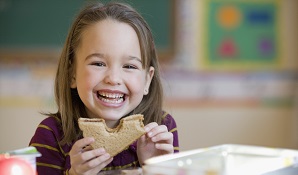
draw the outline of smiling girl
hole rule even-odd
[[[175,121],[171,115],[162,110],[163,96],[156,51],[152,35],[149,26],[139,14],[131,7],[125,4],[117,3],[109,3],[105,5],[98,3],[89,6],[82,10],[74,22],[69,33],[60,58],[55,83],[55,93],[58,109],[56,113],[47,114],[48,118],[41,122],[30,142],[30,146],[35,146],[42,155],[37,161],[37,168],[38,174],[97,174],[101,171],[139,167],[149,158],[160,155],[178,152],[178,135]],[[93,149],[89,146],[95,138],[83,138],[77,122],[80,117],[95,118],[101,118],[105,120],[108,127],[113,128],[119,124],[120,119],[132,114],[143,114],[146,134],[113,158],[103,148]]]

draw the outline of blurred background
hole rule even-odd
[[[121,2],[127,2],[137,9],[148,22],[153,32],[160,59],[165,96],[164,109],[174,116],[177,122],[181,151],[224,144],[241,144],[298,149],[298,48],[298,19],[298,0],[263,0],[253,1],[237,0],[127,0]],[[12,0],[0,0],[0,141],[0,152],[21,148],[27,146],[39,122],[45,118],[40,112],[56,112],[56,107],[54,101],[53,84],[57,63],[63,44],[72,21],[79,10],[87,3],[92,1],[74,0],[61,1],[57,0],[47,1],[30,0],[26,1]]]

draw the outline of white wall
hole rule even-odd
[[[22,148],[28,146],[28,144],[36,129],[39,123],[44,117],[40,114],[38,113],[38,109],[36,108],[14,108],[0,107],[0,152],[4,151],[17,149]]]
[[[250,108],[242,107],[237,109],[224,107],[225,108],[187,108],[167,107],[167,111],[172,114],[176,120],[178,127],[180,146],[181,151],[186,150],[211,146],[229,143],[238,144],[244,144],[298,149],[297,145],[293,145],[293,142],[298,141],[291,137],[298,134],[292,132],[294,118],[292,117],[294,111],[288,108]],[[5,108],[0,108],[0,121],[1,125],[0,130],[0,136],[1,142],[0,147],[0,151],[11,150],[26,147],[38,124],[44,117],[34,108],[30,109],[26,108],[21,109]]]
[[[180,142],[180,149],[185,150],[213,146],[223,144],[243,144],[287,148],[293,148],[291,134],[292,120],[293,110],[286,108],[265,108],[259,107],[255,108],[245,107],[233,108],[221,107],[213,108],[176,108],[169,108],[169,112],[175,117],[177,123]]]

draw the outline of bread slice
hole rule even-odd
[[[146,133],[144,128],[143,119],[143,115],[139,114],[135,114],[121,119],[119,125],[115,128],[111,128],[107,127],[104,119],[86,118],[79,118],[78,123],[80,128],[83,132],[83,137],[94,137],[95,141],[91,145],[94,149],[103,147],[112,157],[116,155],[122,151],[127,147],[133,142]]]

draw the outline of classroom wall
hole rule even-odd
[[[297,80],[292,90],[296,97],[296,102],[292,105],[247,105],[246,103],[225,105],[219,104],[194,104],[187,106],[167,101],[164,108],[175,117],[177,123],[180,141],[180,151],[229,143],[240,144],[248,144],[275,147],[291,148],[298,149],[298,89]],[[1,96],[0,107],[0,151],[9,150],[26,147],[38,124],[45,117],[38,112],[43,111],[49,111],[53,112],[55,108],[50,97],[53,89],[51,87],[54,74],[54,67],[37,68],[39,73],[46,71],[41,77],[30,77],[24,81],[38,81],[41,88],[34,91],[40,95],[42,99],[34,99],[30,101],[19,99],[20,94],[28,93],[25,89],[31,86],[18,80],[19,75],[12,75],[13,78],[11,82],[15,82],[15,86],[21,86],[15,90],[16,95],[11,103],[7,104],[8,100],[3,98],[4,90],[0,89]],[[177,5],[176,9],[178,15],[189,15],[188,21],[179,21],[180,17],[175,20],[177,38],[181,37],[181,32],[187,31],[188,35],[185,35],[177,44],[177,51],[171,66],[178,69],[185,68],[191,70],[196,70],[196,61],[201,59],[200,54],[201,51],[196,40],[192,40],[185,45],[188,39],[195,36],[201,39],[200,32],[200,26],[195,26],[194,21],[200,22],[198,15],[203,7],[199,2],[195,8],[193,4],[197,4],[197,0],[177,0]],[[298,30],[298,24],[294,17],[298,16],[298,1],[294,0],[284,0],[282,4],[283,24],[286,27],[282,34],[285,56],[285,68],[292,71],[298,69],[298,53],[296,48],[298,39],[296,33]],[[21,71],[17,65],[9,70],[17,70],[21,73],[27,73],[34,74],[33,70],[29,68],[23,68]],[[0,69],[0,84],[3,88],[3,73]],[[4,71],[5,64],[0,68]],[[30,90],[30,94],[35,92]]]
[[[279,108],[266,108],[260,107],[256,108],[242,107],[236,109],[232,108],[223,108],[218,107],[214,108],[193,108],[189,109],[181,108],[177,108],[170,110],[175,117],[178,125],[179,136],[181,145],[181,150],[187,150],[224,144],[242,144],[264,146],[269,147],[292,148],[297,148],[297,143],[293,144],[291,129],[293,120],[293,111],[289,109]]]
[[[202,102],[196,105],[182,105],[178,102],[168,102],[168,110],[174,115],[177,120],[181,146],[181,150],[186,150],[223,144],[233,143],[236,144],[247,144],[272,147],[280,147],[298,149],[298,87],[297,78],[294,78],[290,87],[287,91],[293,95],[294,101],[293,105],[287,106],[277,105],[273,106],[262,104],[257,105],[245,104],[241,104],[241,101],[228,105],[221,103],[207,105]],[[201,32],[204,28],[202,20],[198,16],[204,15],[203,1],[187,0],[179,3],[182,3],[178,6],[184,8],[181,15],[183,20],[177,22],[179,26],[177,30],[178,36],[185,35],[178,43],[178,48],[184,48],[178,51],[176,62],[179,63],[178,69],[182,65],[188,69],[198,69],[198,63],[203,59],[202,52],[203,45],[200,41],[203,37]],[[298,38],[297,32],[298,28],[298,22],[295,18],[298,14],[298,1],[294,0],[281,1],[281,45],[283,52],[283,59],[282,69],[292,72],[297,76],[298,64],[298,50],[296,49]],[[278,87],[273,84],[270,89],[277,89]],[[187,95],[187,91],[184,91],[185,95]],[[260,91],[260,95],[265,92]],[[193,38],[199,38],[195,41]],[[192,91],[191,87],[188,91]]]

